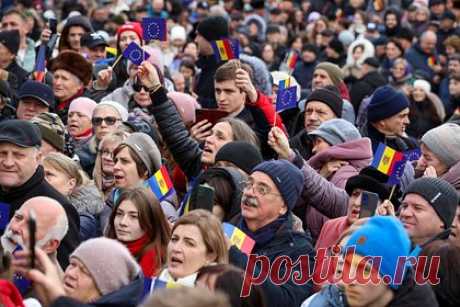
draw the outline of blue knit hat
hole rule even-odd
[[[407,233],[402,224],[397,218],[388,216],[375,216],[355,231],[351,235],[344,247],[344,252],[350,247],[355,247],[355,254],[362,256],[376,256],[381,257],[381,262],[379,270],[380,277],[388,276],[391,277],[391,281],[388,285],[395,290],[399,285],[395,283],[395,272],[397,272],[399,257],[418,256],[411,254],[411,242]],[[403,263],[404,267],[399,269],[405,269],[407,264]]]
[[[301,171],[291,163],[285,160],[269,160],[271,161],[266,161],[259,164],[252,170],[252,174],[257,171],[265,173],[270,177],[277,187],[285,203],[289,210],[292,210],[295,206],[300,195],[303,189],[304,181],[304,177]]]
[[[384,86],[378,88],[374,93],[367,108],[367,116],[368,122],[376,122],[390,117],[396,114],[409,107],[409,102],[406,96],[402,93],[397,91],[389,86]]]

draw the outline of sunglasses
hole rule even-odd
[[[116,122],[121,120],[121,119],[114,117],[109,116],[107,117],[94,117],[92,118],[92,122],[93,126],[99,126],[101,125],[103,121],[108,125],[111,126],[115,124]]]
[[[148,88],[143,85],[142,84],[138,79],[137,76],[134,81],[132,86],[134,91],[136,92],[140,92],[143,88],[145,92],[148,92]]]

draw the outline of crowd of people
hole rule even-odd
[[[185,0],[3,0],[0,9],[0,306],[165,306],[203,307],[352,306],[460,306],[460,0],[271,0],[207,1]],[[166,40],[146,40],[145,19],[166,20]],[[376,162],[384,147],[404,158],[397,174],[381,169],[393,155]],[[240,46],[231,59],[223,59],[213,46],[220,40]],[[248,252],[226,232],[230,223],[252,245]],[[265,279],[251,284],[248,296],[241,295],[249,280],[267,273],[273,263],[279,264]],[[140,46],[144,60],[137,63],[124,52],[132,45]],[[279,110],[285,92],[294,87],[295,105]],[[347,280],[348,274],[379,277],[378,282],[367,283],[358,278]],[[307,269],[312,278],[298,282]],[[161,194],[152,186],[158,180]],[[378,265],[367,260],[379,259]]]

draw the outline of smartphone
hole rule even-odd
[[[359,218],[361,218],[370,217],[374,215],[377,208],[379,202],[379,198],[378,194],[372,192],[364,191],[363,190],[361,197],[361,202]]]
[[[51,19],[48,19],[48,28],[51,30],[52,34],[56,34],[57,32],[57,20],[53,18],[49,18]]]
[[[214,125],[221,119],[228,116],[227,112],[215,109],[196,109],[196,120],[195,122],[197,123],[205,119],[213,125]]]
[[[30,266],[31,268],[35,268],[35,261],[36,257],[35,253],[36,237],[36,217],[34,212],[30,210],[28,221],[29,238],[30,258]]]
[[[214,202],[215,192],[214,188],[209,185],[205,183],[199,185],[193,190],[191,195],[190,198],[190,210],[199,209],[203,209],[207,210],[211,212],[214,205]]]

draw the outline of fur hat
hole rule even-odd
[[[86,85],[91,81],[92,75],[92,67],[91,63],[87,61],[84,57],[77,52],[69,50],[65,50],[67,51],[60,52],[57,57],[50,61],[49,70],[53,72],[60,69],[65,70],[71,73],[81,80],[84,85]]]

